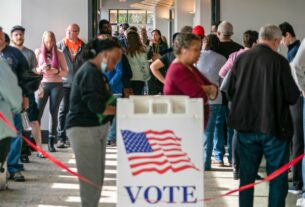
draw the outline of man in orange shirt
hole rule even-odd
[[[84,47],[84,43],[79,37],[80,27],[76,24],[69,24],[66,30],[66,37],[57,44],[58,49],[63,51],[68,68],[68,75],[64,79],[63,83],[64,91],[64,96],[60,106],[59,113],[59,122],[57,132],[58,130],[58,143],[57,148],[67,148],[67,139],[65,131],[65,123],[66,115],[69,110],[69,99],[70,93],[73,77],[78,69],[81,65],[81,61],[80,54]]]

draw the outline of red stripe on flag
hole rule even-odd
[[[193,166],[188,166],[186,165],[178,168],[174,168],[170,166],[165,168],[161,170],[159,170],[156,168],[147,168],[137,171],[131,173],[135,176],[144,172],[155,172],[159,174],[163,174],[170,170],[174,172],[177,172],[182,171],[188,169],[193,169],[199,171],[199,169],[197,169],[197,168]]]

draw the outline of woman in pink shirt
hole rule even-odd
[[[231,54],[230,55],[227,61],[220,70],[219,72],[219,76],[223,79],[226,75],[231,69],[234,63],[236,58],[241,54],[247,50],[255,46],[258,38],[258,34],[256,31],[248,30],[247,31],[243,33],[243,40],[245,48],[243,48]]]
[[[35,50],[36,57],[38,62],[38,66],[36,69],[39,74],[43,74],[42,86],[43,90],[43,94],[38,99],[38,106],[40,113],[39,120],[41,120],[45,106],[49,98],[49,108],[51,117],[49,127],[48,151],[55,152],[54,144],[57,134],[58,112],[60,103],[64,93],[62,83],[62,79],[67,73],[67,67],[65,59],[63,53],[57,49],[55,36],[53,32],[49,31],[43,32],[41,47]]]

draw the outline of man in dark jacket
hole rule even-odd
[[[267,174],[270,174],[288,162],[289,158],[289,143],[293,134],[293,130],[289,106],[295,103],[300,96],[300,92],[292,77],[288,61],[282,56],[276,52],[281,40],[281,31],[276,25],[266,25],[260,29],[259,38],[259,44],[254,48],[240,55],[237,59],[232,69],[232,75],[229,81],[229,95],[232,100],[232,106],[229,118],[229,126],[237,130],[239,134],[238,140],[240,159],[240,187],[254,182],[263,154],[267,162]],[[287,172],[270,182],[269,197],[269,207],[284,207],[288,189]],[[240,192],[239,203],[240,207],[252,207],[254,188]]]
[[[58,139],[59,139],[57,147],[59,148],[63,148],[67,147],[67,139],[65,131],[65,124],[66,116],[69,110],[69,99],[72,83],[73,78],[77,70],[81,65],[81,59],[80,54],[84,47],[84,43],[79,37],[80,27],[76,24],[70,24],[66,30],[66,37],[57,44],[58,48],[63,51],[68,68],[68,75],[64,79],[63,83],[64,91],[64,96],[60,106],[59,113],[59,122],[57,132],[58,130]]]

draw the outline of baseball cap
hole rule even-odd
[[[194,27],[192,31],[192,33],[201,37],[204,37],[205,36],[205,32],[204,28],[200,25],[198,25]]]
[[[14,26],[11,30],[11,34],[12,33],[17,30],[19,30],[23,32],[25,32],[25,28],[19,25]]]

